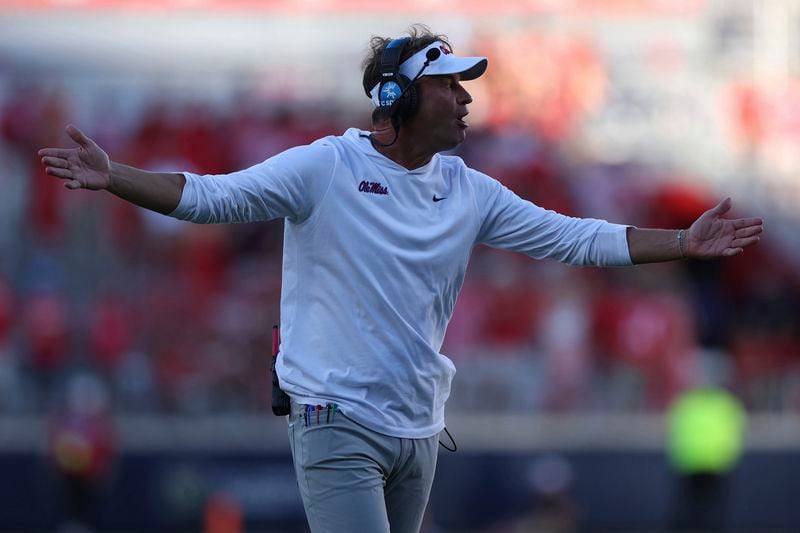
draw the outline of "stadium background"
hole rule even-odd
[[[730,388],[748,411],[744,456],[731,476],[728,524],[758,531],[800,530],[800,513],[791,496],[800,492],[800,273],[800,149],[800,2],[785,0],[538,0],[369,2],[361,0],[249,1],[0,0],[0,530],[50,530],[64,523],[68,489],[58,473],[66,469],[98,481],[100,495],[93,513],[96,530],[302,531],[302,512],[289,463],[284,421],[269,415],[269,326],[278,320],[282,223],[200,227],[147,213],[105,194],[68,192],[44,174],[35,150],[69,143],[62,126],[75,122],[117,161],[148,169],[219,173],[246,167],[282,150],[355,125],[368,128],[370,106],[361,89],[359,64],[371,34],[396,35],[418,20],[450,36],[457,53],[489,56],[489,74],[467,86],[472,95],[469,138],[457,154],[544,208],[642,226],[681,228],[726,195],[733,196],[735,215],[765,217],[765,239],[739,258],[711,263],[686,262],[626,269],[580,269],[477,248],[443,350],[458,366],[447,422],[461,450],[443,454],[424,531],[656,530],[669,525],[679,482],[666,457],[664,412],[679,392],[707,383]]]

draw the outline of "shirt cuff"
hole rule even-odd
[[[607,223],[607,227],[599,231],[598,237],[600,249],[604,251],[601,263],[601,266],[630,266],[634,264],[631,258],[629,248],[627,237],[627,229],[632,226],[609,223]]]
[[[179,219],[184,220],[190,219],[192,215],[197,202],[197,195],[194,184],[195,180],[200,177],[198,174],[187,172],[182,172],[186,180],[179,203],[173,211],[168,214],[168,216]]]

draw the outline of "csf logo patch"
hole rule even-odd
[[[373,194],[384,195],[389,195],[388,188],[379,182],[372,182],[364,180],[360,182],[358,189],[360,192]]]
[[[379,100],[381,107],[385,107],[392,106],[400,96],[402,91],[399,85],[393,81],[388,81],[383,84],[380,91]]]

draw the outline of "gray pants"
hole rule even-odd
[[[306,406],[292,403],[292,413],[289,418],[289,437],[297,480],[310,528],[312,533],[418,533],[430,493],[436,465],[438,436],[421,439],[406,439],[386,436],[366,428],[350,419],[342,412],[328,408],[307,414]]]

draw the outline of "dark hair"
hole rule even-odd
[[[372,89],[381,80],[381,59],[386,46],[394,39],[377,36],[372,36],[367,54],[362,62],[363,76],[362,82],[365,93],[369,96]],[[412,25],[407,31],[410,41],[405,45],[399,61],[401,63],[417,52],[425,48],[437,40],[442,42],[452,49],[447,37],[440,34],[434,34],[426,25],[417,23]],[[373,120],[387,118],[386,111],[377,107],[373,113]]]

